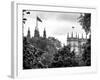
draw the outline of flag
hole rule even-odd
[[[43,21],[37,16],[37,20],[41,22]]]

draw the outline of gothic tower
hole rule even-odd
[[[35,29],[34,33],[34,37],[35,37],[39,38],[40,36],[38,26],[36,26]]]
[[[43,33],[43,38],[46,38],[46,32],[45,27]]]

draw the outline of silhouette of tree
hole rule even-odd
[[[81,27],[85,30],[86,34],[87,35],[91,30],[91,14],[89,13],[84,13],[83,15],[81,14],[79,18],[79,23],[83,26]]]

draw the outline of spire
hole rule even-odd
[[[67,33],[67,38],[69,38],[69,33]]]
[[[71,37],[73,38],[73,31]]]
[[[38,26],[36,26],[35,29],[34,33],[34,37],[40,37],[39,32]]]
[[[30,28],[28,28],[27,38],[30,38]]]
[[[74,28],[76,27],[72,26],[73,31],[72,34],[72,39],[73,37]]]
[[[38,27],[38,21],[36,19],[36,25],[35,30],[39,30]]]
[[[46,38],[46,32],[45,27],[43,33],[43,38]]]
[[[40,36],[38,26],[38,22],[42,22],[42,21],[37,15],[36,17],[36,25],[34,33],[34,37],[35,37],[39,38]]]
[[[77,31],[76,33],[76,39],[77,37]]]

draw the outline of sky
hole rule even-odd
[[[38,11],[32,11],[31,9],[30,14],[26,14],[27,12],[28,11],[24,12],[24,18],[25,18],[27,19],[24,25],[24,36],[28,35],[27,34],[28,28],[29,28],[31,33],[31,37],[35,36],[34,35],[34,32],[36,24],[37,16],[43,21],[41,22],[38,21],[38,27],[40,34],[40,36],[43,36],[43,32],[44,28],[46,29],[46,33],[47,37],[54,37],[60,41],[61,41],[62,44],[67,44],[67,35],[69,32],[70,37],[72,32],[74,33],[74,36],[76,36],[76,33],[79,34],[80,39],[82,35],[82,33],[85,38],[85,33],[83,29],[82,28],[82,27],[78,21],[78,19],[80,15],[80,13],[63,12],[54,12]],[[74,25],[74,29],[72,28]]]

